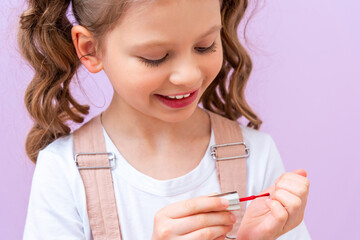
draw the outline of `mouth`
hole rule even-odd
[[[169,107],[174,108],[182,108],[187,106],[194,102],[194,101],[197,97],[199,90],[198,88],[196,91],[189,92],[181,94],[169,95],[163,95],[155,94],[156,97],[164,104]]]
[[[181,99],[187,98],[192,94],[190,93],[182,95],[177,95],[163,96],[164,97],[170,99],[178,99],[176,100]]]

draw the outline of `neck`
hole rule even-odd
[[[197,107],[193,114],[188,118],[180,122],[166,122],[154,117],[143,114],[134,109],[129,106],[118,106],[112,103],[102,115],[102,122],[104,127],[114,140],[118,137],[122,137],[128,139],[139,139],[152,145],[163,145],[164,142],[184,141],[184,139],[191,139],[210,133],[210,121],[208,115],[201,108]]]
[[[180,114],[177,116],[184,118],[182,121],[172,122],[162,120],[139,112],[127,105],[111,104],[107,110],[102,114],[102,123],[112,141],[120,152],[129,163],[139,171],[147,175],[159,180],[170,179],[184,175],[196,167],[204,156],[208,146],[211,134],[210,120],[208,114],[197,106],[192,115],[187,118]]]

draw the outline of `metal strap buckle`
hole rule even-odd
[[[93,153],[79,153],[75,154],[75,160],[76,166],[77,166],[79,170],[88,169],[113,169],[111,168],[115,167],[116,157],[114,153],[112,152],[97,152]],[[88,155],[92,156],[97,155],[107,155],[109,160],[110,166],[104,166],[86,167],[79,167],[78,164],[78,156]]]
[[[214,145],[210,147],[211,155],[214,160],[228,160],[240,158],[247,158],[249,155],[249,149],[244,142],[235,142],[233,143],[228,143],[224,144]],[[216,149],[222,147],[234,146],[236,145],[243,145],[245,148],[245,154],[243,155],[241,155],[230,157],[217,158],[216,155]]]

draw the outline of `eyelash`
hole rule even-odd
[[[157,60],[151,60],[143,58],[140,58],[141,61],[146,65],[150,67],[156,67],[160,65],[161,63],[165,62],[168,56],[168,54],[161,59]],[[209,47],[207,48],[202,48],[200,47],[196,48],[200,55],[201,54],[205,54],[209,53],[216,52],[216,48],[217,46],[215,42]]]

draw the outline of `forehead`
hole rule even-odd
[[[165,40],[190,41],[196,40],[195,38],[199,37],[205,32],[215,25],[221,25],[220,3],[219,0],[148,0],[146,1],[142,0],[133,2],[131,5],[123,15],[115,29],[123,39],[135,42],[151,38],[161,38]]]

